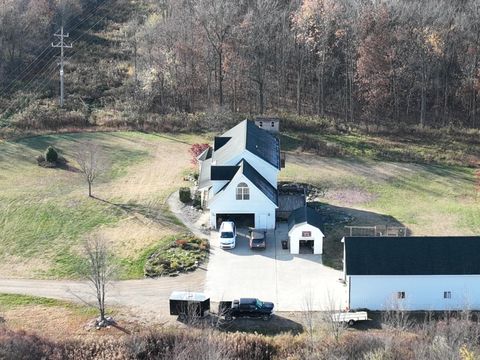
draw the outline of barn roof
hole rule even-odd
[[[347,275],[476,275],[480,274],[480,237],[476,236],[469,237],[463,236],[423,237],[411,236],[413,237],[345,237],[343,240],[345,248],[345,269]]]
[[[306,223],[316,227],[322,230],[323,226],[323,220],[321,216],[317,211],[312,208],[306,206],[293,210],[288,219],[288,227],[290,231],[295,225],[302,224]]]

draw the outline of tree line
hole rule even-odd
[[[254,114],[286,112],[333,117],[349,122],[386,125],[402,123],[429,126],[458,125],[475,128],[479,126],[480,60],[480,0],[404,0],[237,0],[144,0],[122,29],[125,51],[130,67],[125,100],[132,104],[139,114],[226,110]],[[44,30],[28,33],[4,20],[13,18],[5,15],[6,6],[0,9],[0,73],[26,53],[29,45],[47,34],[54,18],[43,21],[35,7],[29,13],[36,14],[35,21],[27,23]],[[52,4],[52,0],[2,0],[11,7],[20,4],[43,8],[38,4]],[[86,0],[77,0],[80,8],[92,5]]]

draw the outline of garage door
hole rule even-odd
[[[233,221],[236,225],[238,227],[255,227],[255,215],[253,214],[217,214],[217,228],[218,228],[222,221]]]

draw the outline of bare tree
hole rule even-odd
[[[80,144],[74,156],[75,159],[79,166],[80,170],[84,177],[88,185],[88,196],[92,198],[92,186],[95,180],[105,171],[107,166],[105,157],[101,150],[100,146],[90,141],[88,141]]]
[[[327,330],[334,338],[338,342],[341,336],[347,328],[347,324],[344,322],[338,320],[340,319],[336,319],[335,315],[341,311],[341,306],[329,289],[327,291],[327,304],[325,304],[322,313],[322,319],[325,325]]]
[[[87,265],[84,270],[84,274],[92,286],[97,300],[97,306],[100,314],[100,318],[96,326],[103,326],[109,323],[108,322],[105,316],[106,309],[105,302],[107,287],[114,277],[116,272],[116,268],[112,260],[112,258],[107,242],[103,237],[96,236],[85,239],[84,247]]]

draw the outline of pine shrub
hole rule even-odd
[[[51,146],[49,146],[46,151],[45,156],[46,161],[50,163],[56,163],[58,159],[58,152]]]
[[[185,204],[191,202],[191,193],[190,188],[186,187],[183,187],[179,189],[179,197],[181,202]]]

